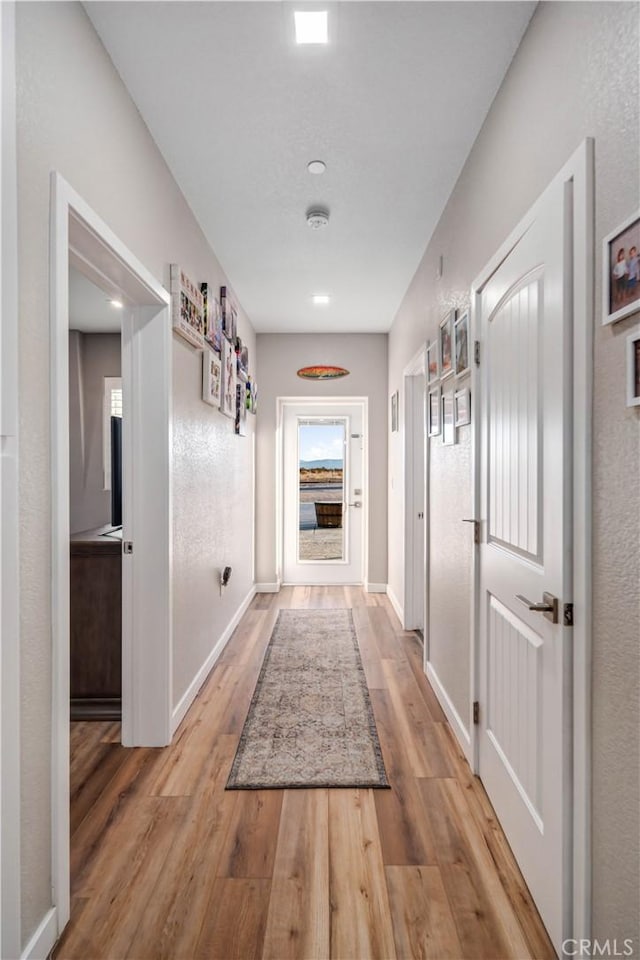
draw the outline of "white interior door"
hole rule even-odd
[[[570,249],[565,230],[566,202],[563,184],[549,188],[536,207],[534,222],[484,287],[480,296],[481,376],[481,507],[484,532],[480,549],[480,701],[479,772],[557,950],[567,935],[570,899],[569,861],[571,834],[568,825],[570,797],[570,694],[571,630],[564,625],[565,605],[572,600],[571,567],[572,540],[571,317],[568,298]],[[534,608],[558,603],[556,623],[552,612]]]
[[[365,510],[364,467],[364,418],[362,404],[286,404],[283,417],[283,463],[284,525],[283,580],[290,584],[354,584],[363,582],[363,539]]]

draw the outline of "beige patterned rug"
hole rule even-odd
[[[227,789],[257,789],[313,787],[389,787],[350,609],[318,610],[281,610],[268,646],[227,784]]]

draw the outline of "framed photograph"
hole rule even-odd
[[[234,345],[237,337],[237,309],[232,296],[227,286],[221,286],[220,291],[221,318],[222,332],[223,336],[229,340]]]
[[[427,417],[427,436],[432,437],[439,436],[441,432],[441,388],[438,386],[431,389],[428,394],[426,411]]]
[[[198,349],[204,348],[204,308],[203,297],[198,285],[192,282],[185,272],[176,264],[170,264],[171,317],[173,330]]]
[[[221,397],[222,365],[220,358],[210,349],[205,348],[203,352],[203,372],[202,397],[203,401],[218,408],[220,407]]]
[[[248,347],[242,343],[241,339],[238,337],[235,342],[236,344],[237,370],[238,378],[246,382],[248,380],[249,372],[249,356]]]
[[[454,393],[451,389],[442,395],[442,440],[444,445],[454,445],[456,440],[456,435],[454,413]]]
[[[202,283],[200,287],[203,298],[204,312],[204,336],[205,344],[207,345],[219,355],[221,350],[222,327],[220,303],[213,293],[213,287],[207,283]]]
[[[243,381],[239,381],[236,386],[235,435],[243,436],[247,436],[247,413],[246,394],[247,396],[246,383]]]
[[[224,336],[222,342],[221,365],[222,369],[220,410],[224,415],[231,418],[235,418],[236,412],[236,357],[231,343]]]
[[[438,341],[433,341],[427,346],[426,357],[427,383],[430,384],[438,380],[440,375],[439,364],[439,360]]]
[[[391,397],[391,432],[397,432],[399,428],[398,413],[399,395],[397,390]]]
[[[456,428],[462,426],[469,424],[471,421],[470,396],[470,390],[468,386],[456,391],[454,397],[454,420]]]
[[[452,374],[454,369],[453,346],[454,327],[456,311],[452,309],[440,323],[439,334],[439,355],[440,377],[443,379]]]
[[[640,310],[640,211],[637,211],[604,239],[602,252],[603,272],[602,282],[603,292],[603,325],[618,321]]]
[[[246,385],[247,393],[247,409],[251,414],[256,415],[257,413],[257,383],[249,377]]]
[[[640,406],[640,325],[627,338],[627,407]]]
[[[469,361],[469,312],[467,310],[455,320],[454,329],[454,371],[457,376],[462,376],[469,372],[470,368]]]

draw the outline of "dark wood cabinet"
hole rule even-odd
[[[118,719],[121,715],[122,631],[122,541],[102,535],[111,528],[105,527],[72,535],[70,546],[70,675],[71,719]]]

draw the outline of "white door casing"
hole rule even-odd
[[[366,516],[368,509],[365,468],[366,424],[364,404],[347,400],[325,404],[314,402],[287,403],[283,405],[282,434],[283,469],[282,474],[283,507],[282,511],[283,531],[283,582],[289,584],[358,584],[363,582],[363,566]],[[299,466],[298,435],[300,422],[316,420],[344,420],[346,437],[344,460],[345,465],[343,495],[344,559],[318,562],[298,560],[299,508]]]
[[[572,602],[572,364],[571,263],[567,232],[569,195],[561,181],[545,192],[530,226],[481,291],[477,320],[481,343],[480,506],[483,529],[479,556],[480,726],[478,737],[480,775],[557,950],[569,932],[571,910],[569,804],[571,792],[571,627],[563,624],[564,605]],[[559,605],[557,624],[529,609],[519,596],[541,604],[545,591],[557,598]]]
[[[399,418],[403,435],[404,484],[404,583],[403,626],[406,630],[422,629],[425,642],[425,658],[428,645],[427,638],[427,538],[426,534],[427,498],[427,470],[428,444],[426,439],[425,424],[426,377],[425,368],[426,347],[422,346],[404,371],[404,395],[402,399],[405,414]]]

